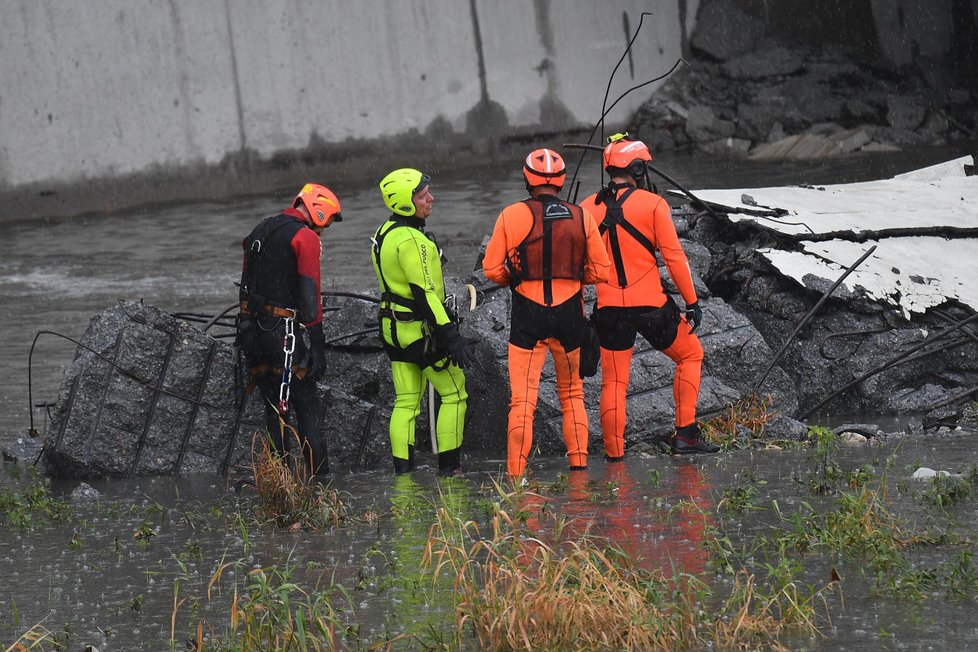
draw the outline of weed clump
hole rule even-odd
[[[705,581],[680,569],[647,569],[611,541],[586,534],[568,540],[558,535],[551,544],[530,533],[522,519],[512,517],[498,502],[485,532],[473,521],[463,521],[441,508],[432,527],[423,565],[436,579],[443,574],[454,576],[457,607],[455,634],[459,646],[464,631],[472,631],[479,649],[496,650],[527,649],[632,649],[653,650],[698,649],[711,645],[724,649],[772,645],[783,633],[815,633],[817,591],[805,596],[794,581],[775,582],[769,593],[758,589],[754,574],[738,573],[726,598],[715,597]],[[512,494],[502,502],[513,501]],[[555,532],[567,531],[557,526]]]
[[[252,448],[252,463],[257,501],[256,516],[260,522],[273,522],[280,527],[292,530],[309,530],[318,531],[330,526],[337,526],[347,518],[347,510],[337,491],[321,484],[299,460],[281,456],[274,451],[267,438],[255,436]]]
[[[38,522],[68,519],[71,510],[68,501],[51,495],[49,479],[43,477],[31,466],[30,471],[31,475],[30,482],[22,489],[4,486],[0,488],[0,524],[9,524],[20,529],[28,529]]]
[[[339,649],[344,637],[356,632],[356,627],[346,628],[341,623],[338,610],[333,605],[332,596],[342,589],[331,582],[304,591],[292,578],[297,567],[287,562],[283,568],[257,568],[249,570],[243,561],[221,564],[212,577],[208,586],[208,600],[227,570],[232,570],[235,577],[246,577],[242,586],[235,586],[231,601],[229,622],[224,632],[216,632],[206,620],[198,623],[195,640],[188,642],[188,647],[199,652],[242,652],[250,650],[281,651],[314,651]]]
[[[777,416],[777,412],[772,410],[773,398],[770,394],[761,397],[755,392],[744,396],[739,400],[727,406],[721,414],[701,423],[702,430],[711,440],[721,446],[725,450],[746,446],[749,442],[738,442],[738,432],[745,428],[749,432],[751,440],[761,437],[768,423]]]

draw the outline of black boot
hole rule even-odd
[[[697,454],[701,453],[710,454],[718,452],[721,449],[716,445],[703,439],[698,424],[694,423],[677,429],[672,439],[671,448],[671,454]]]
[[[408,459],[393,457],[394,470],[396,475],[399,475],[411,472],[414,468],[414,446],[408,445]]]
[[[459,475],[461,473],[460,456],[460,448],[438,453],[438,459],[439,475],[447,477]]]

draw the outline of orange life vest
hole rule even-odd
[[[582,209],[576,205],[568,203],[550,195],[522,201],[532,212],[533,223],[529,232],[522,242],[510,252],[507,258],[511,283],[514,287],[524,281],[533,280],[544,281],[544,303],[549,306],[553,301],[551,283],[553,279],[583,280],[586,251],[586,236]]]

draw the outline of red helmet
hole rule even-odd
[[[642,141],[621,138],[612,141],[605,148],[603,154],[603,160],[606,169],[610,167],[623,169],[627,169],[637,161],[648,162],[652,161],[652,156],[648,148]]]
[[[313,227],[326,227],[330,222],[330,216],[336,221],[342,221],[342,216],[340,212],[340,202],[334,193],[324,186],[312,183],[307,183],[302,188],[293,202],[293,208],[297,207],[301,202],[309,213]]]
[[[523,172],[527,185],[531,187],[543,185],[550,185],[555,186],[559,189],[563,186],[565,177],[565,164],[563,159],[556,151],[548,149],[538,149],[531,152],[525,160]]]

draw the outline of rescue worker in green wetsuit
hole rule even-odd
[[[389,428],[395,474],[407,473],[414,469],[415,423],[420,411],[420,402],[429,381],[441,400],[435,426],[437,441],[439,474],[449,476],[461,473],[460,457],[467,398],[463,369],[475,361],[475,341],[462,336],[458,329],[456,317],[448,313],[442,271],[442,254],[433,237],[424,231],[425,222],[432,210],[433,198],[429,188],[430,178],[414,168],[401,168],[389,173],[380,183],[383,200],[392,213],[372,238],[372,257],[381,292],[379,315],[380,336],[391,363],[393,383],[396,395]]]

